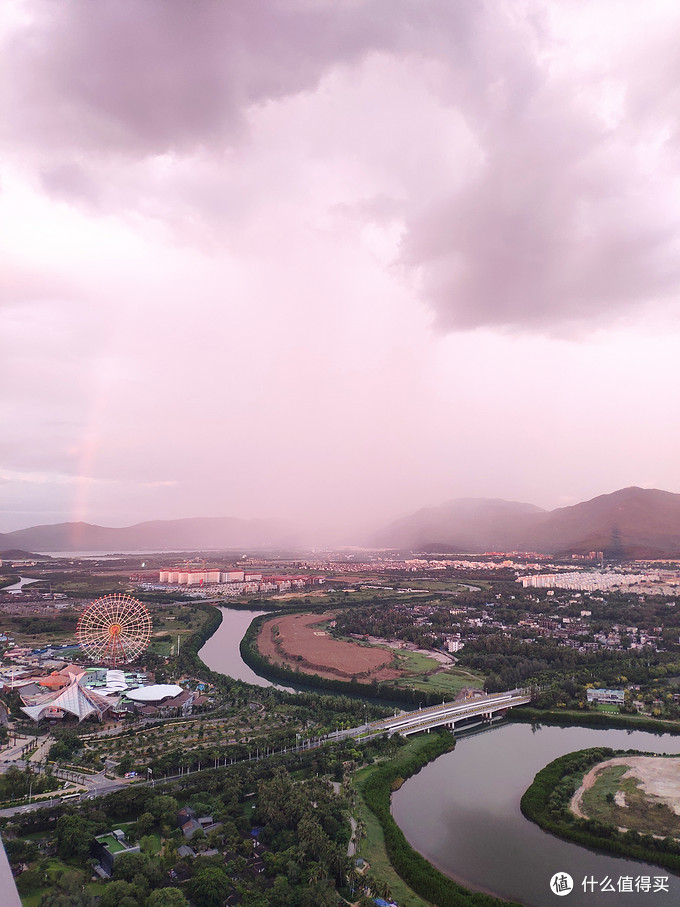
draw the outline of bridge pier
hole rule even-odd
[[[530,701],[530,695],[511,691],[507,693],[495,694],[477,702],[473,700],[460,703],[449,703],[425,708],[419,707],[417,711],[399,715],[367,727],[374,733],[380,728],[390,737],[395,733],[401,733],[405,736],[423,731],[430,733],[431,729],[442,725],[454,732],[457,724],[475,718],[480,723],[492,723],[496,719],[502,719],[513,706],[524,704]],[[360,730],[364,733],[368,729],[364,726]],[[356,735],[349,731],[350,736]]]

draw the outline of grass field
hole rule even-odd
[[[472,687],[483,688],[485,679],[481,674],[460,669],[454,667],[444,672],[430,675],[426,677],[409,679],[408,685],[420,690],[439,693],[447,700],[454,699],[461,689]]]
[[[409,578],[394,583],[399,587],[432,592],[459,592],[468,591],[468,586],[473,585],[477,588],[482,589],[486,589],[490,587],[490,583],[482,581],[474,580],[469,583],[462,583],[453,579],[433,579],[425,578],[421,579]]]
[[[483,688],[485,679],[482,674],[453,666],[444,671],[438,670],[442,667],[436,659],[419,652],[411,652],[407,650],[397,650],[394,655],[399,669],[410,672],[412,676],[403,678],[398,682],[400,686],[406,686],[429,692],[436,692],[448,699],[454,699],[460,690],[469,687]]]
[[[54,893],[58,888],[58,883],[61,876],[65,873],[73,871],[73,867],[65,863],[57,857],[53,857],[47,861],[46,872],[46,884],[42,887],[21,897],[22,907],[38,907],[43,896],[48,893]],[[106,883],[100,882],[94,883],[90,882],[85,884],[85,890],[93,897],[101,896],[104,892]]]
[[[418,652],[412,652],[405,650],[393,650],[398,667],[403,670],[415,673],[423,673],[435,670],[439,667],[439,663],[433,658]]]
[[[370,766],[358,771],[355,779],[358,792],[358,801],[360,808],[360,817],[366,826],[366,837],[361,840],[357,854],[370,864],[370,871],[379,879],[386,881],[390,886],[392,898],[402,907],[429,907],[429,903],[420,897],[410,889],[393,868],[385,851],[383,831],[376,817],[366,805],[361,792],[363,783],[377,770],[377,766]],[[427,735],[418,735],[409,739],[408,743],[401,748],[394,759],[398,762],[406,762],[409,757],[427,742]]]
[[[615,765],[602,770],[592,788],[584,792],[581,805],[584,813],[590,818],[619,827],[631,828],[643,834],[667,835],[680,836],[680,818],[665,804],[654,797],[646,794],[635,777],[625,778],[621,777],[630,769],[625,765]],[[625,795],[625,806],[619,806],[612,798],[620,791]]]
[[[80,606],[46,614],[3,614],[3,631],[13,638],[16,645],[27,645],[38,648],[47,645],[73,642],[77,623],[81,611]],[[191,603],[179,603],[170,607],[148,603],[153,626],[150,650],[168,656],[172,647],[176,645],[178,634],[182,641],[203,625],[207,618],[206,612],[196,609],[192,611]]]
[[[99,839],[102,844],[106,846],[111,853],[116,853],[125,850],[125,846],[118,841],[111,833],[107,835],[103,836]]]

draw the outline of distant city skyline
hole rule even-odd
[[[2,259],[0,270],[0,532],[71,520],[123,527],[145,520],[205,516],[284,519],[328,534],[364,531],[411,511],[461,497],[503,498],[555,509],[635,484],[680,493],[677,344],[680,279],[680,184],[677,161],[680,7],[664,1],[622,8],[612,0],[585,3],[374,0],[352,5],[313,0],[163,3],[158,0],[49,3],[9,2],[0,12],[0,33],[6,85],[0,119]]]

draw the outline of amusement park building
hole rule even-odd
[[[62,690],[38,694],[33,696],[21,696],[25,704],[21,708],[26,714],[37,722],[44,718],[63,718],[67,712],[77,717],[79,722],[94,714],[101,720],[103,716],[114,704],[111,700],[85,687],[82,682],[85,676],[84,672],[79,676],[73,675],[70,684]]]

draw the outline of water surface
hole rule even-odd
[[[527,724],[508,724],[458,740],[454,751],[435,760],[403,785],[392,797],[392,813],[411,844],[441,870],[468,887],[485,891],[535,907],[562,903],[571,907],[592,907],[602,904],[648,907],[680,905],[680,878],[660,867],[597,853],[547,834],[521,815],[519,801],[537,772],[556,757],[572,751],[596,746],[680,754],[680,737],[635,731],[581,728],[533,727]],[[621,876],[650,877],[667,876],[670,892],[602,892],[598,883],[609,877],[616,889]],[[550,891],[550,878],[557,872],[568,872],[575,881],[574,891],[560,899]],[[595,891],[583,892],[582,881],[592,876],[596,881]]]
[[[224,618],[218,629],[204,645],[199,652],[199,656],[210,669],[248,683],[264,687],[275,686],[272,682],[258,675],[243,661],[240,651],[240,643],[252,621],[257,617],[270,612],[223,608],[219,608]]]

